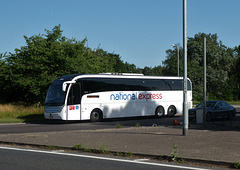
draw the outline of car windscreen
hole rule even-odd
[[[214,107],[214,105],[218,102],[216,101],[207,101],[206,103],[206,107]],[[203,102],[198,105],[197,104],[197,108],[203,108]]]

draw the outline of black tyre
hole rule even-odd
[[[169,106],[167,113],[168,117],[172,117],[176,114],[176,110],[175,106],[171,105],[172,106]]]
[[[156,110],[155,115],[156,117],[160,117],[164,116],[164,114],[165,112],[163,107],[162,106],[158,106]]]
[[[208,122],[212,121],[212,117],[211,113],[208,112],[206,115],[206,121]]]
[[[233,112],[229,112],[228,116],[228,120],[233,120],[235,116],[235,113]]]
[[[101,110],[97,109],[94,109],[91,113],[90,117],[90,121],[93,122],[101,121],[103,117],[102,114]]]

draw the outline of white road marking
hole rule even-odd
[[[96,159],[105,160],[114,161],[123,162],[139,164],[149,165],[158,166],[168,167],[184,169],[197,170],[207,170],[207,169],[191,167],[183,166],[173,165],[158,163],[148,162],[144,162],[139,159],[138,161],[134,160],[121,159],[113,158],[103,157],[97,156],[85,155],[69,153],[64,153],[56,151],[52,151],[36,150],[30,149],[18,148],[6,147],[0,146],[0,149],[11,150],[19,151],[30,152],[40,153],[49,154],[60,155],[67,156],[78,157],[87,158]]]
[[[149,161],[149,159],[134,159],[134,161],[141,162],[145,161]]]

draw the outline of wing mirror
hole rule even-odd
[[[68,84],[72,84],[77,82],[75,81],[67,81],[63,83],[62,87],[62,91],[66,91],[67,85]]]

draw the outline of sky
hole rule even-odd
[[[178,43],[183,47],[183,0],[0,0],[1,7],[0,14],[1,27],[0,28],[0,53],[10,52],[13,53],[15,48],[19,48],[26,45],[24,35],[28,37],[40,34],[46,34],[45,29],[52,30],[55,26],[60,24],[63,31],[63,35],[70,39],[74,38],[80,41],[87,37],[87,46],[93,49],[100,48],[110,53],[119,54],[122,60],[131,64],[135,64],[139,68],[160,66],[166,58],[166,50],[173,49],[172,44]],[[240,45],[240,9],[240,0],[187,0],[187,36],[192,37],[200,32],[206,33],[217,34],[224,45],[231,48]]]

